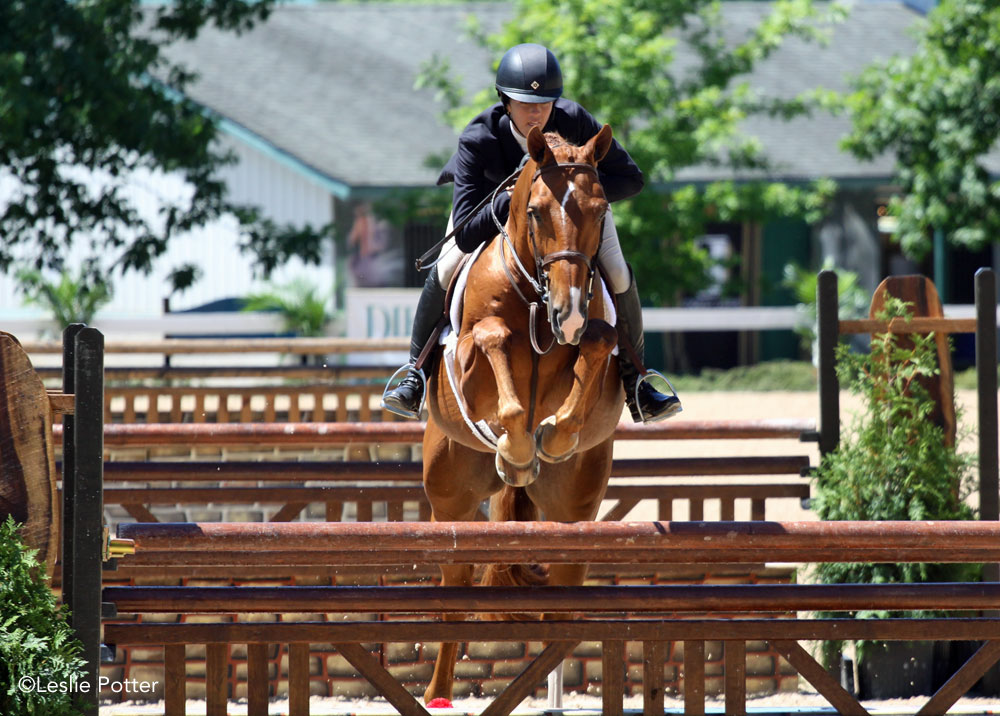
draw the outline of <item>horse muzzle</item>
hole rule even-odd
[[[550,325],[557,343],[561,345],[578,345],[586,328],[588,319],[586,306],[581,300],[570,300],[570,309],[554,307],[550,301],[548,312]],[[579,299],[575,295],[573,299]]]

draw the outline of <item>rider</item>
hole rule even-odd
[[[407,374],[397,387],[384,393],[381,406],[404,417],[419,418],[426,382],[416,364],[444,310],[446,289],[462,256],[495,237],[497,231],[488,201],[474,216],[469,214],[518,167],[527,150],[527,135],[534,126],[544,131],[555,131],[568,141],[582,145],[602,128],[582,106],[562,98],[562,73],[553,53],[539,44],[520,44],[508,50],[500,61],[495,82],[500,101],[474,118],[460,135],[458,148],[441,173],[438,185],[454,181],[453,208],[447,231],[451,234],[454,220],[467,220],[454,237],[443,245],[438,263],[430,269],[414,317]],[[660,393],[647,382],[650,372],[640,374],[644,342],[640,301],[631,269],[622,253],[611,212],[607,212],[598,259],[603,276],[616,296],[620,342],[619,363],[628,408],[635,422],[653,422],[670,417],[682,410],[678,396]],[[633,196],[644,187],[642,172],[616,140],[598,166],[600,182],[610,203]],[[492,207],[502,224],[509,215],[510,191],[498,191]]]

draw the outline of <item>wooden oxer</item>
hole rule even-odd
[[[540,508],[547,520],[566,521],[594,520],[606,487],[611,467],[613,438],[625,402],[616,362],[610,358],[617,341],[612,308],[594,272],[607,202],[595,167],[611,146],[612,131],[606,126],[581,148],[534,128],[527,137],[528,159],[513,189],[508,224],[472,265],[464,293],[464,307],[454,360],[445,355],[432,375],[427,402],[430,416],[423,441],[424,483],[435,521],[474,521],[483,500],[493,495],[492,520],[534,520]],[[443,644],[424,699],[451,698],[457,644]],[[545,574],[516,565],[502,569],[490,568],[484,580],[490,584],[546,583]],[[559,585],[582,585],[586,564],[553,564],[547,582]],[[442,565],[443,585],[472,585],[473,569],[471,563]],[[485,436],[476,436],[476,425],[486,425]]]

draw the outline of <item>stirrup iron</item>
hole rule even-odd
[[[427,378],[422,368],[416,368],[414,364],[407,363],[396,370],[389,378],[384,389],[380,403],[381,408],[401,417],[412,419],[415,417],[419,419],[423,412],[425,406],[427,395]],[[422,387],[421,401],[415,416],[386,404],[385,397],[390,390],[394,380],[399,374],[405,372],[407,373],[412,370],[416,372],[421,381]]]
[[[636,380],[633,397],[635,406],[640,418],[642,424],[648,424],[652,416],[647,417],[643,412],[641,403],[639,399],[639,389],[641,385],[654,376],[658,377],[664,381],[669,388],[673,397],[680,400],[675,388],[669,380],[663,374],[656,370],[647,368]],[[682,405],[678,402],[675,408],[653,420],[653,422],[658,422],[671,417],[683,411]]]

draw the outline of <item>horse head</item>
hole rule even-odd
[[[522,245],[531,253],[555,340],[561,344],[577,345],[586,327],[597,255],[600,248],[603,220],[609,206],[598,177],[596,166],[610,148],[613,134],[607,124],[583,146],[570,145],[557,134],[543,134],[536,126],[526,137],[529,159],[514,191],[511,204],[512,227]]]

